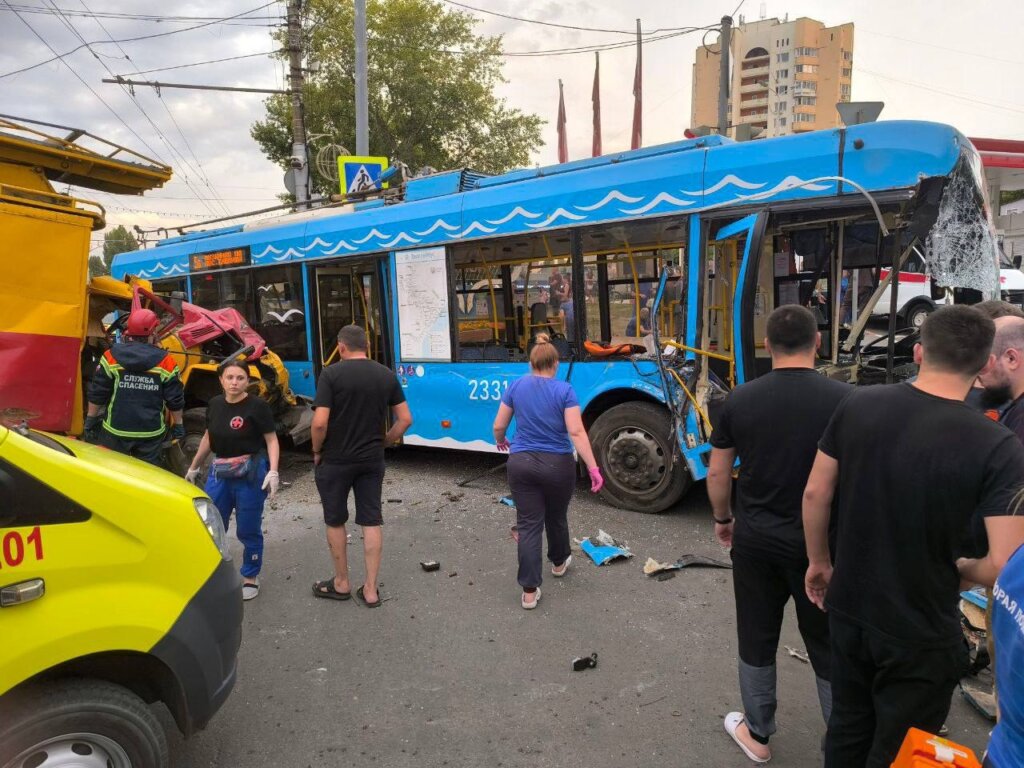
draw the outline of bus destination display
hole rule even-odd
[[[195,271],[247,265],[250,263],[250,253],[248,247],[193,254],[191,258],[191,271]]]

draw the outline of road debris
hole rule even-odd
[[[689,567],[701,567],[731,569],[732,564],[705,556],[689,554],[681,557],[673,563],[662,563],[652,558],[648,558],[643,568],[645,575],[650,576]]]
[[[498,499],[499,503],[500,503],[512,508],[516,508],[516,504],[512,498],[508,496],[504,496]]]
[[[427,572],[432,572],[440,570],[440,563],[436,561],[430,560],[432,561],[422,561],[420,564],[423,570]]]
[[[585,670],[589,668],[595,668],[597,665],[598,654],[595,652],[588,656],[575,658],[572,662],[572,669],[577,672]]]
[[[626,545],[617,541],[606,532],[600,529],[596,535],[578,542],[579,546],[592,560],[596,565],[600,566],[617,559],[626,559],[631,558],[633,554]]]
[[[784,648],[789,655],[804,663],[810,663],[808,655],[806,651],[789,646],[784,646]]]

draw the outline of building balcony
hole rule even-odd
[[[815,122],[794,122],[791,126],[793,133],[800,133],[813,131],[818,129]]]
[[[739,103],[740,108],[744,110],[757,107],[766,107],[768,103],[767,92],[765,95],[754,98],[746,99],[742,99]]]
[[[801,55],[795,57],[795,64],[806,64],[817,65],[821,62],[817,55]]]
[[[817,105],[794,105],[793,110],[794,114],[816,114],[817,109]]]
[[[740,66],[741,72],[746,73],[753,69],[759,69],[763,67],[768,67],[770,60],[770,56],[760,56],[758,57],[742,60]]]
[[[739,91],[741,95],[761,91],[767,91],[767,77],[764,79],[754,83],[741,84]]]
[[[747,68],[747,63],[744,63],[741,73],[743,78],[758,77],[768,78],[769,70],[769,64],[767,59],[763,62],[765,63]]]
[[[817,90],[814,85],[807,85],[806,82],[797,81],[791,89],[790,93],[794,96],[816,96]]]
[[[800,81],[818,83],[819,73],[798,72],[794,75],[796,79],[795,87],[799,87]]]

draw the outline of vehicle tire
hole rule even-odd
[[[83,679],[67,679],[41,684],[18,694],[9,695],[11,700],[0,706],[0,768],[47,768],[72,765],[88,768],[167,768],[169,759],[166,736],[156,717],[143,700],[127,689],[104,681]]]
[[[590,437],[597,461],[605,478],[605,485],[601,492],[602,497],[611,504],[633,511],[648,513],[660,513],[678,501],[691,484],[691,479],[684,463],[672,461],[674,455],[669,414],[664,407],[644,402],[628,402],[612,407],[597,417],[590,431]]]
[[[934,306],[925,302],[917,302],[910,305],[904,312],[905,321],[905,325],[910,328],[919,329],[927,316],[935,310]]]
[[[197,452],[206,428],[206,408],[192,408],[184,412],[183,417],[186,433],[185,438],[179,442],[180,450],[172,448],[168,453],[168,462],[171,471],[180,476],[184,476]],[[197,481],[201,488],[205,482],[210,460],[208,459],[203,464]]]

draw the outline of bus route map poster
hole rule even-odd
[[[429,248],[396,252],[395,257],[401,352],[402,361],[420,361],[451,362],[451,344],[445,247]]]

